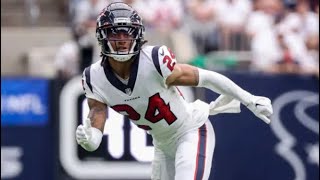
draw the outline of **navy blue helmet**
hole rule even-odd
[[[98,41],[101,46],[101,50],[102,54],[113,58],[118,61],[125,61],[129,60],[133,56],[139,53],[142,46],[145,42],[144,37],[145,29],[143,24],[142,19],[134,9],[130,6],[124,3],[119,2],[109,4],[106,8],[105,7],[97,19],[96,34]],[[117,47],[114,49],[111,44],[112,41],[130,41],[130,47],[128,51],[121,51],[121,49]],[[126,39],[121,38],[121,39],[114,38],[120,32],[126,34]]]

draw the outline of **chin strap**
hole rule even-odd
[[[112,54],[110,55],[106,55],[112,58],[117,61],[121,62],[125,62],[130,60],[135,54],[125,55],[116,55]]]

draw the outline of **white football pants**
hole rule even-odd
[[[152,163],[152,180],[207,180],[209,177],[211,168],[212,160],[215,144],[215,136],[213,128],[210,121],[207,119],[206,123],[199,128],[188,132],[167,146],[161,149],[159,147],[155,147],[155,154],[154,159]]]

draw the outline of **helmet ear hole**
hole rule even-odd
[[[139,53],[143,44],[147,41],[144,40],[144,33],[145,29],[143,24],[142,19],[134,9],[130,6],[124,3],[120,2],[115,2],[107,6],[101,13],[97,19],[96,36],[98,41],[101,46],[101,53],[107,56],[112,57],[116,60],[123,61],[129,60],[133,56]],[[121,39],[114,38],[119,31],[127,33],[128,41],[131,40],[129,51],[126,53],[117,49],[116,47],[114,50],[110,42],[115,41],[125,41]],[[112,34],[114,34],[113,38],[110,38]]]

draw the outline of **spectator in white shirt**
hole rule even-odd
[[[272,68],[272,67],[282,56],[281,52],[281,48],[277,37],[277,33],[275,30],[275,25],[277,16],[282,13],[282,2],[279,0],[269,0],[267,1],[263,0],[257,0],[256,5],[257,9],[250,14],[246,27],[246,32],[251,39],[251,49],[253,56],[251,65],[253,70],[262,71],[267,71]]]
[[[252,10],[252,5],[250,0],[217,0],[214,7],[217,21],[221,29],[220,31],[223,39],[221,46],[222,49],[230,50],[239,50],[245,48],[243,43],[246,39],[242,35],[243,30],[244,26],[249,14]]]
[[[95,35],[96,20],[99,14],[107,4],[109,2],[105,0],[81,0],[75,3],[74,12],[72,20],[72,27],[74,35],[77,37],[78,43],[80,50],[80,73],[86,67],[90,65],[94,60],[96,50],[97,46],[98,46],[96,42]]]
[[[79,74],[80,73],[79,64],[79,48],[75,40],[71,40],[66,42],[58,49],[58,50],[56,54],[54,64],[57,71],[57,77],[62,80],[68,80],[74,76]]]

